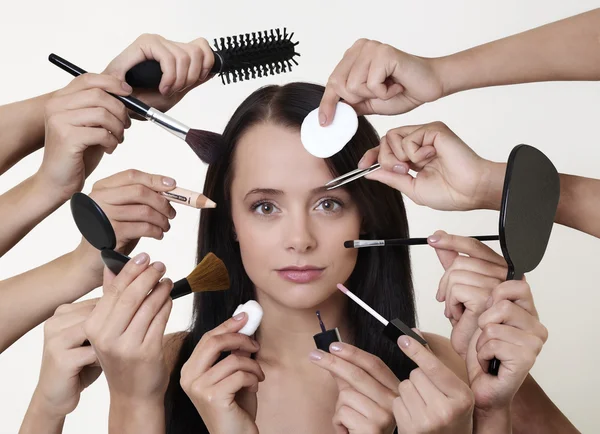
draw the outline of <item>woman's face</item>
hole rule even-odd
[[[357,250],[344,248],[343,241],[358,238],[361,219],[357,206],[347,192],[341,188],[328,192],[322,186],[332,178],[324,160],[312,156],[302,147],[299,131],[269,123],[263,123],[250,128],[241,138],[236,147],[231,190],[232,215],[244,267],[257,290],[282,305],[292,308],[305,309],[319,305],[337,291],[336,284],[345,282],[353,271],[357,257]]]

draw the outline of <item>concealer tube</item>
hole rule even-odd
[[[216,208],[216,203],[204,195],[203,194],[177,187],[177,188],[167,192],[161,192],[162,195],[170,201],[193,207],[198,209],[209,208]]]

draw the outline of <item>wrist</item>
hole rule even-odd
[[[62,189],[56,188],[53,184],[47,177],[42,166],[35,174],[31,176],[31,191],[41,200],[53,205],[57,208],[70,199],[71,195]]]
[[[475,201],[475,209],[500,210],[506,169],[506,163],[500,163],[484,160],[484,164],[482,176],[480,183],[479,194]]]
[[[457,82],[460,77],[460,74],[456,74],[455,58],[451,55],[449,56],[444,56],[435,58],[431,58],[431,64],[435,75],[438,79],[442,87],[442,97],[448,96],[460,91],[459,83]]]
[[[28,415],[32,416],[35,420],[48,422],[49,423],[61,423],[67,415],[57,409],[44,398],[37,388],[32,397],[29,407],[27,411]]]
[[[486,409],[475,407],[473,415],[473,432],[477,434],[491,434],[500,433],[504,434],[513,432],[512,431],[511,411],[510,406],[500,408]]]
[[[91,245],[84,239],[82,238],[80,243],[74,250],[67,254],[72,267],[71,269],[84,271],[91,279],[91,283],[95,285],[94,288],[102,285],[104,264],[101,257],[100,251]]]
[[[116,432],[122,433],[133,432],[155,432],[151,430],[157,430],[157,432],[164,428],[164,396],[143,398],[134,398],[110,394],[109,424],[109,433]]]

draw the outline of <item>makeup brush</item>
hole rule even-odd
[[[136,98],[132,96],[122,96],[108,93],[119,100],[129,109],[148,120],[158,125],[167,131],[186,142],[201,160],[207,164],[211,164],[217,161],[223,148],[221,135],[213,132],[201,130],[193,129],[185,125],[155,108],[149,106]],[[74,76],[78,76],[86,73],[86,71],[58,56],[54,54],[49,54],[49,61],[60,68]]]
[[[337,288],[349,297],[381,323],[385,326],[383,334],[394,343],[397,343],[397,339],[402,335],[408,335],[423,345],[427,345],[426,341],[398,318],[388,321],[349,290],[343,284],[338,284]]]
[[[219,74],[224,85],[235,82],[292,71],[292,63],[299,65],[293,57],[301,55],[294,50],[298,42],[292,42],[293,33],[288,35],[286,27],[282,32],[278,29],[268,31],[247,33],[243,35],[220,38],[220,43],[214,40],[215,51],[213,50],[215,61],[210,73]],[[146,60],[133,67],[126,73],[126,80],[132,87],[157,89],[162,78],[160,63],[155,60]]]
[[[171,292],[171,298],[176,299],[182,296],[198,292],[218,291],[229,289],[230,283],[228,272],[222,260],[211,252],[209,252],[188,276],[174,283],[174,286]]]
[[[349,248],[380,247],[385,246],[417,245],[423,245],[428,244],[427,238],[408,238],[404,239],[360,240],[349,240],[344,242],[344,247]],[[499,236],[495,235],[487,235],[483,236],[473,236],[469,237],[481,241],[495,241],[499,240]]]

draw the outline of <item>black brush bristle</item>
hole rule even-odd
[[[186,142],[201,160],[207,164],[212,164],[218,160],[221,155],[223,148],[224,150],[222,135],[214,132],[194,129],[190,129],[186,136]]]
[[[291,72],[293,66],[298,64],[294,57],[301,55],[295,51],[299,42],[292,42],[294,33],[288,34],[285,27],[282,34],[280,29],[242,34],[214,40],[214,50],[217,58],[212,72],[220,74],[223,84],[228,84],[283,73]],[[159,63],[154,60],[149,60],[136,65],[126,73],[126,81],[132,86],[138,88],[158,88],[162,75]]]

